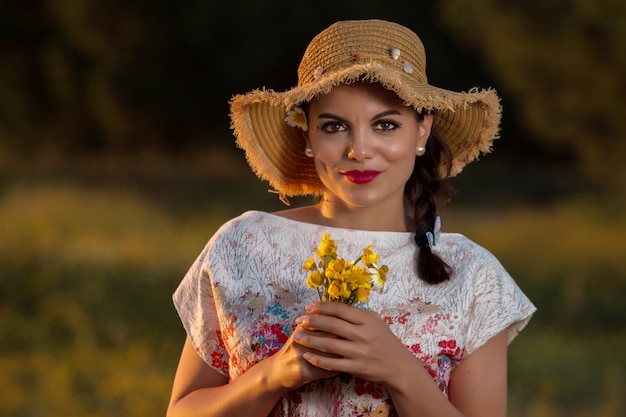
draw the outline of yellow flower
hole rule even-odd
[[[381,286],[384,286],[386,280],[388,269],[389,269],[387,265],[382,265],[381,267],[377,269],[378,273],[378,280]]]
[[[330,256],[334,258],[336,257],[336,253],[337,247],[334,241],[330,238],[330,234],[322,234],[322,240],[320,243],[318,252],[321,257]]]
[[[389,268],[385,265],[380,266],[382,267],[376,268],[370,268],[369,271],[375,279],[376,281],[377,286],[382,287],[380,288],[384,287],[384,286],[386,279],[386,274]]]
[[[327,290],[328,294],[331,298],[337,299],[341,297],[349,297],[350,293],[347,289],[346,283],[339,280],[332,280],[329,285]]]
[[[316,263],[314,258],[312,257],[310,257],[303,265],[303,269],[311,271],[315,269],[316,269]]]
[[[371,275],[364,267],[358,266],[356,266],[352,268],[352,278],[358,285],[369,284],[371,281]]]
[[[284,121],[290,126],[299,128],[304,131],[308,131],[308,126],[305,113],[300,107],[294,107],[293,110],[288,111]]]
[[[334,259],[329,261],[325,269],[325,277],[330,278],[341,279],[342,272],[346,267],[346,261],[343,259]]]
[[[308,275],[307,280],[307,286],[312,289],[316,289],[319,287],[324,285],[324,278],[320,273],[319,271],[313,271]]]
[[[366,303],[374,286],[383,288],[388,269],[387,265],[377,266],[379,256],[372,249],[372,244],[366,247],[359,258],[353,262],[349,262],[337,256],[337,246],[329,234],[323,234],[318,248],[314,251],[316,255],[304,261],[303,270],[311,271],[307,277],[306,283],[308,287],[316,290],[321,301],[335,301],[353,305],[357,303]],[[361,261],[364,265],[357,265]]]
[[[370,294],[370,286],[368,285],[357,288],[357,292],[356,296],[358,302],[364,302],[364,303],[368,302],[368,298]]]
[[[372,251],[372,245],[367,246],[364,250],[363,248],[362,256],[361,258],[366,265],[369,266],[375,265],[378,261],[378,254]]]

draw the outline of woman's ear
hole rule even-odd
[[[313,158],[313,154],[314,155],[312,150],[307,132],[301,130],[300,133],[301,141],[305,143],[304,151],[305,155],[309,158]]]
[[[305,147],[310,148],[311,146],[309,138],[308,131],[305,131],[300,129],[300,134],[301,140],[305,145]]]
[[[419,137],[418,138],[418,146],[425,147],[431,132],[433,121],[433,114],[424,114],[423,119],[419,122],[418,133]]]

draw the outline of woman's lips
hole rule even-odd
[[[379,171],[371,170],[366,170],[362,171],[358,170],[351,171],[347,171],[342,174],[350,181],[356,184],[365,184],[370,182],[374,180],[380,173]]]

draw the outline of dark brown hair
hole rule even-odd
[[[442,166],[446,168],[444,173],[450,171],[452,155],[446,143],[438,134],[432,127],[424,155],[416,157],[416,163],[412,174],[405,186],[405,197],[413,210],[410,214],[412,218],[415,232],[415,241],[419,248],[417,256],[418,277],[429,284],[437,284],[449,280],[452,271],[449,265],[435,253],[431,249],[426,235],[427,231],[433,233],[433,229],[437,215],[437,205],[449,201],[451,190],[440,170]],[[423,120],[423,114],[418,114],[418,119]]]

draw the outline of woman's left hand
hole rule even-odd
[[[339,357],[325,357],[308,353],[304,357],[307,361],[316,366],[330,371],[343,372],[373,382],[388,383],[399,375],[421,365],[391,331],[377,313],[336,302],[317,302],[306,306],[308,314],[297,319],[298,325],[312,331],[322,331],[336,335],[339,338],[317,337],[312,333],[296,338],[296,343]]]

